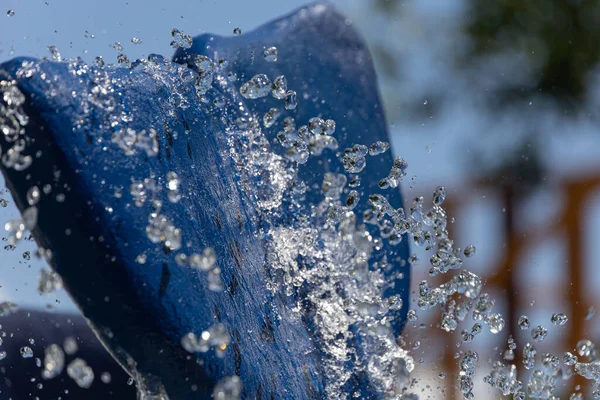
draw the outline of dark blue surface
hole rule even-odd
[[[322,398],[325,381],[320,353],[311,339],[311,322],[286,317],[288,300],[282,292],[271,296],[266,289],[264,244],[257,232],[261,222],[255,207],[238,188],[234,166],[225,153],[229,149],[222,133],[240,113],[233,106],[222,109],[210,105],[215,96],[231,96],[215,87],[207,93],[208,104],[198,101],[192,83],[176,88],[190,104],[186,110],[173,105],[173,87],[146,74],[142,68],[109,70],[115,92],[106,96],[134,118],[127,126],[137,130],[156,128],[160,145],[159,157],[148,157],[140,152],[127,158],[110,139],[115,128],[110,126],[111,113],[82,97],[94,87],[92,72],[71,73],[68,64],[43,61],[34,77],[16,82],[28,99],[24,108],[31,121],[26,127],[27,154],[42,153],[28,170],[21,172],[3,168],[7,183],[21,211],[26,207],[25,193],[32,185],[53,187],[52,195],[42,196],[38,224],[34,234],[40,246],[53,250],[52,264],[61,275],[65,285],[102,340],[125,367],[162,382],[172,400],[209,398],[215,383],[224,376],[239,375],[244,383],[244,398]],[[256,73],[287,76],[290,88],[297,91],[300,105],[294,112],[286,111],[280,121],[289,113],[300,124],[315,116],[335,119],[340,150],[358,143],[368,145],[378,140],[389,141],[371,60],[362,41],[346,19],[328,6],[314,5],[239,37],[223,38],[206,35],[197,38],[187,54],[196,52],[227,59],[244,83]],[[164,203],[163,211],[184,233],[183,240],[191,252],[214,247],[226,289],[219,293],[208,290],[206,274],[176,265],[173,256],[160,245],[152,245],[146,237],[147,216],[153,210],[148,201],[143,207],[133,207],[127,189],[132,180],[142,180],[152,173],[162,178],[171,170],[181,176],[183,199],[175,205],[167,200],[165,189],[157,195]],[[180,340],[188,331],[198,334],[218,321],[227,327],[233,340],[223,359],[215,356],[213,351],[198,355],[199,363],[181,348]],[[361,175],[365,194],[380,192],[377,182],[389,172],[393,158],[389,152],[377,157],[371,157]],[[321,184],[324,171],[343,171],[341,161],[328,149],[323,156],[308,162],[300,171],[307,184]],[[403,267],[406,279],[398,280],[393,291],[402,295],[405,305],[394,322],[395,333],[400,333],[408,308],[408,266]],[[402,245],[386,248],[388,258],[395,266],[390,275],[409,254],[404,240]],[[277,101],[271,98],[246,102],[246,108],[261,115]],[[0,73],[14,78],[24,59],[16,59],[0,66]],[[351,379],[348,390],[361,390],[364,398],[373,393],[361,376]],[[279,48],[279,62],[269,64],[262,59],[263,46]],[[399,191],[386,190],[393,207],[402,205]],[[322,199],[315,194],[307,196],[306,205],[316,204]],[[143,266],[134,261],[141,252],[149,257]],[[185,63],[186,54],[179,51],[174,60]],[[65,193],[66,202],[55,202],[55,194]],[[115,188],[124,188],[123,198],[114,197]],[[273,140],[280,124],[266,132]],[[42,79],[42,73],[52,78],[51,82]],[[368,207],[365,198],[359,210]]]

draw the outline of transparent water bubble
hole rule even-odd
[[[585,316],[585,320],[589,320],[592,319],[595,314],[595,310],[594,306],[590,306],[587,311]]]
[[[551,322],[555,325],[561,326],[566,324],[568,320],[568,319],[567,315],[563,313],[554,313],[551,318]]]
[[[263,119],[263,123],[265,128],[269,128],[273,126],[277,120],[281,113],[280,112],[277,108],[271,108],[268,112],[264,114]]]
[[[207,271],[211,270],[215,267],[216,263],[216,254],[213,248],[208,248],[204,249],[202,254],[193,254],[188,257],[188,260],[190,267],[198,269],[202,271]]]
[[[472,257],[476,254],[476,250],[475,246],[471,245],[469,245],[465,247],[464,251],[464,255],[468,258]]]
[[[285,109],[288,110],[295,110],[298,104],[297,101],[297,97],[296,92],[292,90],[288,90],[286,94],[285,101]]]
[[[528,317],[524,315],[521,315],[518,320],[518,326],[519,326],[521,330],[525,330],[529,329],[530,325]]]
[[[240,93],[244,98],[249,99],[256,99],[264,97],[268,95],[272,90],[272,85],[270,80],[267,75],[263,74],[257,74],[249,81],[244,84],[240,87]]]
[[[191,36],[178,29],[174,28],[171,31],[172,40],[169,45],[173,48],[180,48],[187,49],[192,46],[193,40]]]
[[[504,328],[505,324],[504,320],[500,314],[498,313],[494,313],[489,316],[488,323],[490,330],[490,332],[494,334],[498,334]]]
[[[119,53],[117,56],[117,64],[122,67],[126,68],[130,68],[131,67],[131,63],[127,55],[123,53]]]
[[[527,344],[523,347],[522,360],[523,364],[526,369],[532,369],[535,365],[535,359],[537,352],[536,348],[530,343],[525,343]]]
[[[54,271],[43,269],[40,272],[40,277],[38,283],[38,292],[41,294],[48,295],[54,293],[54,292],[63,288],[62,280],[58,274]]]
[[[58,62],[61,62],[62,60],[60,53],[55,45],[50,45],[52,46],[48,46],[49,54],[50,52],[50,60]]]
[[[30,347],[26,346],[20,348],[20,353],[22,358],[32,358],[33,356],[33,351]]]
[[[242,33],[242,29],[240,27],[236,27],[235,29],[234,27],[233,34],[235,36],[240,36]]]
[[[595,346],[593,342],[587,339],[581,339],[576,345],[576,349],[579,356],[584,357],[588,357],[595,361],[596,358],[596,353]]]
[[[371,156],[375,156],[386,152],[390,147],[389,143],[387,142],[378,141],[374,143],[369,147],[369,153]]]
[[[132,37],[131,39],[131,43],[135,45],[138,45],[143,43],[141,39],[136,37]]]
[[[200,96],[204,95],[212,86],[214,80],[214,76],[216,72],[216,67],[214,61],[208,57],[203,55],[195,55],[194,58],[194,63],[196,66],[198,73],[195,85],[196,92]]]
[[[219,267],[212,269],[208,274],[208,286],[209,290],[218,292],[224,290],[224,285],[223,281],[221,277],[221,271]]]
[[[100,378],[103,383],[107,384],[111,383],[112,379],[112,377],[110,373],[105,371],[104,373],[103,371],[100,377]]]
[[[441,205],[444,201],[446,198],[446,192],[444,187],[443,186],[439,186],[434,190],[433,197],[433,203],[437,206],[441,206]]]
[[[538,325],[538,326],[532,329],[531,334],[532,338],[536,341],[539,342],[543,341],[546,337],[548,332],[547,329],[540,325]]]
[[[39,201],[41,193],[38,187],[36,186],[32,186],[27,192],[27,193],[26,197],[29,205],[32,206],[36,205]]]
[[[92,385],[94,378],[94,373],[92,369],[82,358],[77,358],[70,362],[67,368],[67,373],[70,378],[74,380],[79,387],[87,389]]]
[[[288,84],[287,79],[285,76],[281,75],[281,76],[276,77],[272,85],[272,91],[271,93],[274,98],[281,100],[285,99],[287,95],[288,89]]]
[[[44,358],[43,365],[42,375],[43,379],[52,379],[56,377],[61,374],[64,368],[65,362],[65,356],[63,350],[57,344],[52,344],[47,346],[44,352],[45,354]]]
[[[568,366],[575,365],[578,361],[578,357],[570,352],[565,352],[563,355],[563,363],[566,365],[570,365]]]
[[[216,400],[239,400],[241,397],[243,385],[239,377],[235,376],[230,376],[222,379],[214,388],[212,397]]]
[[[277,48],[273,46],[268,48],[264,50],[264,57],[265,61],[270,62],[277,62],[278,60],[278,50]]]
[[[70,336],[66,338],[65,339],[63,343],[63,347],[66,354],[71,355],[75,354],[78,350],[78,346],[77,342],[75,338],[71,336]]]
[[[15,15],[15,11],[11,9],[8,10],[6,15],[9,17],[11,17]]]

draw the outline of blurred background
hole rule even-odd
[[[507,324],[500,334],[481,333],[470,347],[479,352],[481,368],[476,377],[475,399],[498,396],[481,381],[489,367],[487,359],[497,359],[506,351],[509,334],[516,340],[519,377],[525,383],[529,377],[518,356],[531,336],[516,325],[520,314],[528,315],[532,326],[542,325],[550,331],[547,339],[538,345],[538,355],[547,351],[561,358],[564,351],[573,351],[578,339],[600,340],[600,318],[592,313],[600,307],[600,245],[600,24],[600,2],[589,0],[337,0],[332,2],[347,14],[363,34],[372,52],[387,113],[394,152],[409,161],[409,173],[402,188],[407,202],[419,195],[429,200],[435,187],[443,184],[448,192],[447,209],[454,219],[450,229],[458,246],[476,245],[477,255],[467,261],[467,266],[487,279],[485,290],[496,300],[496,309],[504,314]],[[48,46],[55,45],[64,58],[80,56],[90,63],[99,54],[108,62],[116,62],[115,42],[119,41],[131,60],[153,53],[171,54],[169,31],[175,27],[192,35],[204,32],[229,35],[236,26],[246,31],[306,3],[300,0],[224,0],[206,1],[91,0],[84,2],[60,0],[3,0],[0,18],[0,62],[22,55],[49,56]],[[464,349],[458,331],[453,335],[439,330],[439,312],[419,313],[419,319],[408,327],[404,337],[417,361],[418,392],[424,398],[461,398],[456,390],[457,363],[454,354]],[[74,312],[75,308],[63,291],[41,296],[36,288],[43,262],[35,258],[35,244],[27,241],[0,253],[0,301],[12,301],[22,306]],[[18,217],[17,211],[1,182],[0,189],[0,222]],[[578,377],[561,382],[561,398],[568,398],[578,385],[587,396],[590,385]],[[428,255],[416,252],[421,261],[414,265],[414,287],[428,276]],[[570,319],[564,327],[550,324],[551,314],[564,311]]]

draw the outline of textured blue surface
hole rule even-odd
[[[198,101],[192,83],[176,88],[189,103],[186,110],[173,105],[173,88],[143,72],[143,68],[109,70],[116,92],[106,95],[134,117],[128,126],[137,130],[156,128],[160,145],[159,157],[149,157],[140,152],[127,158],[110,139],[115,128],[110,126],[110,113],[82,98],[94,86],[92,73],[73,74],[67,64],[44,61],[33,78],[16,80],[27,99],[24,109],[31,119],[26,128],[27,154],[41,153],[30,168],[22,172],[3,168],[7,183],[21,211],[26,207],[25,193],[32,185],[53,187],[52,196],[41,196],[38,224],[34,234],[40,246],[53,250],[52,264],[61,275],[68,290],[101,339],[121,363],[163,383],[171,399],[209,398],[215,383],[224,376],[239,375],[244,383],[244,398],[321,398],[325,382],[320,355],[311,338],[311,322],[287,317],[288,299],[282,292],[272,295],[267,291],[263,241],[257,232],[261,222],[255,208],[235,184],[236,174],[230,159],[223,156],[229,147],[220,133],[234,122],[238,108],[221,109],[210,105],[216,96],[229,96],[215,87],[207,93],[208,104]],[[185,62],[189,53],[201,53],[227,59],[243,81],[260,72],[273,77],[284,73],[302,103],[290,114],[300,123],[318,115],[336,120],[340,151],[357,143],[368,145],[378,140],[389,141],[371,61],[364,44],[347,20],[328,6],[314,5],[237,38],[202,36],[194,40],[193,48],[175,55],[177,62]],[[224,293],[209,291],[206,275],[177,265],[163,246],[150,244],[145,233],[151,206],[133,207],[127,189],[132,180],[142,180],[152,173],[162,178],[171,170],[181,176],[183,198],[178,204],[169,203],[164,190],[157,195],[164,204],[163,211],[184,233],[183,242],[193,250],[214,247],[226,289]],[[228,328],[233,341],[222,359],[211,352],[197,355],[199,363],[181,348],[180,338],[188,332],[201,333],[219,320]],[[300,173],[308,184],[320,184],[325,171],[342,171],[342,164],[332,151],[304,166]],[[362,174],[366,193],[380,192],[376,183],[389,172],[393,157],[388,152],[371,160]],[[402,294],[405,305],[394,322],[395,333],[400,333],[407,312],[408,279],[399,280],[393,292]],[[365,398],[372,393],[368,382],[357,376],[348,383],[348,391],[360,390]],[[261,115],[274,105],[272,98],[248,102],[246,108]],[[386,250],[398,269],[399,258],[408,259],[407,243]],[[13,77],[25,59],[16,59],[0,66],[0,74]],[[262,59],[263,46],[279,48],[279,62],[270,64]],[[402,205],[399,191],[385,191],[394,207]],[[147,254],[148,262],[142,266],[134,261],[141,252]],[[66,202],[54,201],[57,193],[65,193]],[[113,196],[116,188],[124,188],[123,198]],[[307,204],[317,204],[320,198],[307,196]],[[267,135],[272,140],[278,130],[276,125]],[[52,77],[51,83],[42,78],[42,73]]]

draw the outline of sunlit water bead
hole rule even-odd
[[[222,379],[214,388],[212,398],[216,400],[239,400],[241,397],[243,387],[242,382],[240,378],[236,376],[230,376]]]
[[[513,364],[506,365],[500,361],[495,361],[492,366],[492,370],[489,375],[484,377],[484,382],[501,391],[504,396],[517,394],[522,388],[522,382],[517,379],[517,367]]]
[[[265,61],[270,62],[277,62],[278,60],[279,53],[277,48],[273,46],[264,50],[263,56],[264,56]]]
[[[235,29],[234,27],[233,34],[235,36],[240,36],[242,33],[242,29],[240,27],[236,27]]]
[[[477,353],[472,350],[468,350],[463,357],[459,360],[459,371],[458,383],[459,389],[463,395],[464,399],[472,399],[473,395],[472,391],[474,386],[473,379],[477,366],[479,357]]]
[[[142,44],[142,39],[136,37],[132,37],[131,39],[131,43],[135,45],[139,45]]]
[[[563,363],[570,366],[573,365],[578,362],[578,357],[570,352],[565,352],[563,355]]]
[[[187,259],[190,267],[197,269],[201,271],[207,271],[211,270],[215,267],[216,263],[216,255],[215,251],[211,248],[207,248],[203,250],[202,254],[195,253],[189,256]]]
[[[64,368],[65,360],[65,356],[63,351],[57,344],[51,344],[45,348],[45,354],[43,364],[42,377],[45,379],[51,379],[61,374]]]
[[[54,271],[49,270],[44,268],[40,270],[40,276],[38,282],[38,291],[40,294],[47,295],[52,293],[63,288],[62,280],[58,274]]]
[[[521,315],[518,320],[518,325],[521,330],[525,330],[529,329],[530,325],[529,318],[525,315]]]
[[[344,154],[341,160],[345,170],[350,173],[358,173],[364,170],[366,166],[366,159],[365,157],[368,152],[368,148],[364,145],[356,144],[351,148],[347,148],[344,150]],[[319,123],[318,127],[313,130],[309,120],[309,128],[313,133],[321,135],[325,129],[325,121],[319,118],[314,118],[310,121],[317,120]]]
[[[32,358],[33,356],[33,351],[30,347],[26,346],[24,346],[20,348],[20,353],[22,358]]]
[[[277,108],[271,108],[269,111],[264,114],[263,119],[263,124],[265,128],[269,128],[273,126],[279,117],[281,113],[280,112]]]
[[[284,75],[280,75],[275,78],[272,85],[272,89],[271,93],[273,97],[279,100],[283,100],[286,98],[288,91],[288,84],[287,79]]]
[[[390,144],[388,142],[378,141],[374,143],[369,147],[369,155],[374,156],[384,153],[390,148]]]
[[[527,393],[530,398],[539,399],[548,399],[553,398],[553,393],[555,389],[556,382],[556,378],[550,374],[546,373],[541,370],[534,370],[528,382],[527,387]]]
[[[187,49],[192,46],[193,40],[191,36],[183,32],[176,28],[173,28],[171,31],[172,40],[169,45],[173,48],[180,48]]]
[[[469,245],[465,247],[464,252],[465,257],[469,258],[474,256],[476,253],[476,247],[473,245]]]
[[[86,361],[80,358],[77,358],[70,362],[67,368],[67,373],[70,378],[74,380],[79,387],[87,389],[92,385],[94,378],[94,373],[91,367],[87,365]]]
[[[593,342],[587,339],[581,339],[576,345],[576,349],[579,356],[584,357],[588,357],[592,361],[597,360],[597,355],[595,345]]]
[[[71,355],[75,354],[78,350],[78,345],[76,340],[74,336],[69,336],[64,339],[63,346],[64,350],[66,354]]]
[[[538,325],[538,326],[532,329],[531,334],[532,337],[535,341],[540,342],[544,340],[547,337],[548,331],[544,326]]]
[[[59,62],[62,61],[62,58],[60,53],[55,45],[50,45],[52,46],[48,46],[48,48],[50,55],[50,60],[53,61]]]
[[[216,324],[201,333],[200,337],[196,337],[194,333],[189,333],[182,338],[181,343],[183,348],[187,351],[191,353],[199,352],[203,353],[207,352],[211,349],[215,350],[217,356],[223,357],[231,341],[230,335],[224,325],[220,324]]]
[[[288,110],[295,110],[298,104],[297,100],[297,96],[296,92],[292,90],[288,90],[286,94],[285,101],[285,109]]]
[[[29,205],[32,206],[36,205],[39,201],[41,193],[38,187],[36,186],[32,186],[27,192],[26,197]]]
[[[498,334],[504,328],[505,324],[505,322],[502,316],[498,313],[494,313],[489,316],[489,317],[487,322],[491,333],[496,334]]]
[[[194,58],[194,63],[196,67],[198,75],[196,79],[195,86],[196,92],[198,96],[202,96],[211,88],[217,68],[213,60],[206,56],[202,55],[195,55]]]
[[[11,9],[9,9],[6,14],[9,17],[11,17],[15,15],[15,11]]]
[[[534,345],[530,343],[525,343],[527,344],[523,347],[522,356],[522,360],[523,364],[526,369],[532,369],[535,365],[535,358],[537,354],[537,351]]]
[[[263,74],[258,74],[253,77],[247,82],[243,84],[240,88],[240,93],[244,98],[249,99],[256,99],[268,96],[272,89],[272,84],[270,80],[267,75]]]
[[[446,191],[444,187],[442,186],[438,186],[434,191],[432,198],[433,204],[440,207],[445,200],[446,198]]]
[[[384,178],[385,182],[385,187],[396,188],[400,183],[407,173],[408,163],[401,157],[396,157],[396,158],[389,174],[387,178]],[[383,187],[382,183],[380,181],[380,187]]]
[[[566,314],[562,313],[554,313],[551,318],[551,322],[555,325],[561,326],[566,324],[568,322],[568,318]]]
[[[171,171],[167,173],[167,184],[166,184],[168,191],[168,197],[169,201],[173,203],[177,203],[181,199],[181,195],[179,191],[179,187],[181,182],[178,176],[175,172]]]

